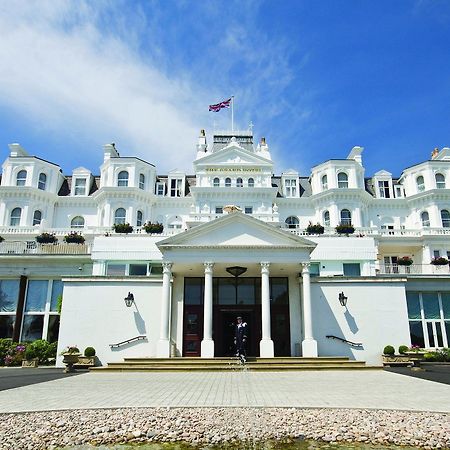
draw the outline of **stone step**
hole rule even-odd
[[[156,362],[166,364],[205,364],[224,363],[228,363],[231,361],[237,361],[237,357],[223,357],[211,358],[189,357],[163,358],[155,358],[151,357],[145,358],[139,357],[129,357],[124,359],[125,362],[141,362],[139,363]],[[284,363],[288,364],[293,363],[298,363],[311,362],[315,363],[349,361],[349,357],[280,357],[270,358],[248,357],[247,360],[248,363],[255,362],[263,364]]]

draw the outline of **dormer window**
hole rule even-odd
[[[445,189],[446,187],[446,183],[444,174],[438,173],[435,175],[436,187],[439,189]]]
[[[254,180],[253,178],[249,178],[248,181],[248,187],[252,187],[253,189],[254,185]]]
[[[231,187],[231,178],[226,178],[225,181],[225,187]]]
[[[128,185],[128,183],[129,175],[127,171],[120,171],[118,175],[118,184],[116,184],[120,187],[127,187]]]
[[[27,175],[27,171],[26,170],[22,170],[17,173],[16,182],[16,186],[25,186],[26,182]]]
[[[33,216],[33,226],[36,226],[41,224],[42,216],[42,212],[39,210],[35,210]]]
[[[42,173],[40,173],[39,176],[38,185],[38,189],[45,191],[46,187],[46,184],[47,178],[46,174]]]
[[[338,188],[340,188],[344,189],[348,188],[348,175],[344,172],[339,172],[338,175]]]
[[[76,178],[75,180],[74,195],[77,196],[86,195],[86,178]]]
[[[295,178],[289,178],[291,179],[286,179],[284,180],[285,186],[285,193],[286,197],[297,197],[297,179]]]
[[[171,179],[170,182],[170,196],[173,197],[181,197],[182,195],[182,179],[180,178],[176,178],[178,179]]]
[[[425,211],[421,213],[421,218],[422,226],[425,227],[430,227],[430,222],[429,215],[427,211]]]
[[[165,183],[161,182],[157,182],[159,183],[156,183],[156,195],[159,196],[164,196],[165,194]]]
[[[403,197],[403,189],[401,185],[396,185],[395,188],[395,196],[396,198],[400,198]]]
[[[236,186],[239,187],[243,187],[243,182],[242,178],[237,178],[236,182]]]
[[[139,176],[139,189],[144,190],[145,188],[145,178],[144,174],[141,173]]]
[[[213,187],[219,187],[220,185],[220,181],[218,177],[217,177],[213,179]]]
[[[418,176],[416,180],[416,183],[418,192],[423,192],[425,189],[424,177],[422,176]]]
[[[388,180],[384,180],[382,181],[378,181],[378,185],[379,195],[381,198],[390,198],[390,191],[389,182]]]
[[[327,176],[326,174],[322,176],[321,181],[322,190],[327,190],[328,188],[328,181]]]

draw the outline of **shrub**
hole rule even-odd
[[[395,354],[395,350],[393,346],[389,345],[388,345],[384,347],[383,354],[388,355],[393,355]]]
[[[28,354],[31,355],[30,359],[34,358],[38,358],[40,364],[48,364],[50,359],[53,359],[56,355],[56,343],[50,343],[45,340],[40,339],[32,342],[27,345],[27,360],[28,358]]]
[[[399,352],[399,354],[404,354],[409,350],[408,346],[404,345],[400,345],[398,350]]]
[[[443,257],[438,257],[431,260],[431,264],[434,265],[447,265],[449,264],[449,260]]]
[[[59,294],[57,297],[56,308],[56,312],[57,310],[58,314],[61,314],[63,298],[62,294]]]
[[[314,225],[310,221],[305,231],[309,234],[315,234],[320,235],[324,233],[324,227],[318,223]]]
[[[345,224],[339,224],[335,229],[338,234],[347,234],[345,235],[353,234],[355,230],[355,228],[350,223],[349,225]]]
[[[73,243],[82,244],[85,242],[85,238],[79,233],[74,231],[64,236],[64,241],[67,243]]]
[[[121,233],[126,234],[130,233],[133,231],[133,227],[128,223],[123,223],[125,224],[115,224],[114,223],[113,228],[116,233]]]
[[[413,261],[411,257],[407,256],[402,256],[404,257],[398,257],[397,262],[398,265],[407,266],[409,266],[413,264]]]
[[[65,353],[74,354],[78,354],[80,353],[78,348],[75,346],[67,346],[61,353],[63,356]]]
[[[25,349],[24,355],[26,360],[31,360],[37,358],[37,353],[35,348],[30,345]]]
[[[51,233],[43,232],[43,233],[35,237],[37,242],[42,244],[49,243],[56,243],[57,241],[55,234]]]
[[[7,366],[20,366],[24,358],[26,346],[22,344],[13,342],[9,339],[9,347],[6,352],[6,354],[3,360],[3,364]]]
[[[158,234],[162,233],[164,228],[162,224],[157,222],[156,223],[148,222],[146,223],[145,223],[143,227],[147,233]]]
[[[4,241],[4,239],[1,235],[0,238],[0,243]]]
[[[88,357],[92,357],[95,356],[96,352],[94,348],[92,347],[87,347],[84,351],[84,356]]]

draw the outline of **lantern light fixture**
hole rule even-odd
[[[131,307],[134,302],[134,297],[133,293],[129,292],[127,296],[127,297],[124,298],[125,303],[127,307]]]
[[[345,296],[344,292],[340,292],[342,293],[339,293],[339,301],[341,305],[341,306],[346,307],[347,302],[348,298],[349,297]]]

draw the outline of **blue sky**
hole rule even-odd
[[[256,139],[265,136],[270,146],[277,173],[292,167],[307,176],[312,166],[330,158],[345,158],[354,144],[365,147],[363,158],[367,177],[383,168],[398,176],[403,168],[428,159],[432,148],[450,146],[450,2],[445,0],[389,1],[338,0],[226,1],[38,0],[16,1],[0,0],[0,156],[2,160],[8,155],[8,143],[19,142],[32,154],[59,163],[66,174],[81,165],[97,173],[102,162],[102,144],[114,141],[122,155],[135,155],[155,164],[160,174],[177,167],[191,174],[197,136],[200,129],[205,127],[210,138],[213,127],[228,128],[230,124],[229,112],[208,113],[208,105],[235,95],[235,120],[237,128],[246,128],[252,120]]]

